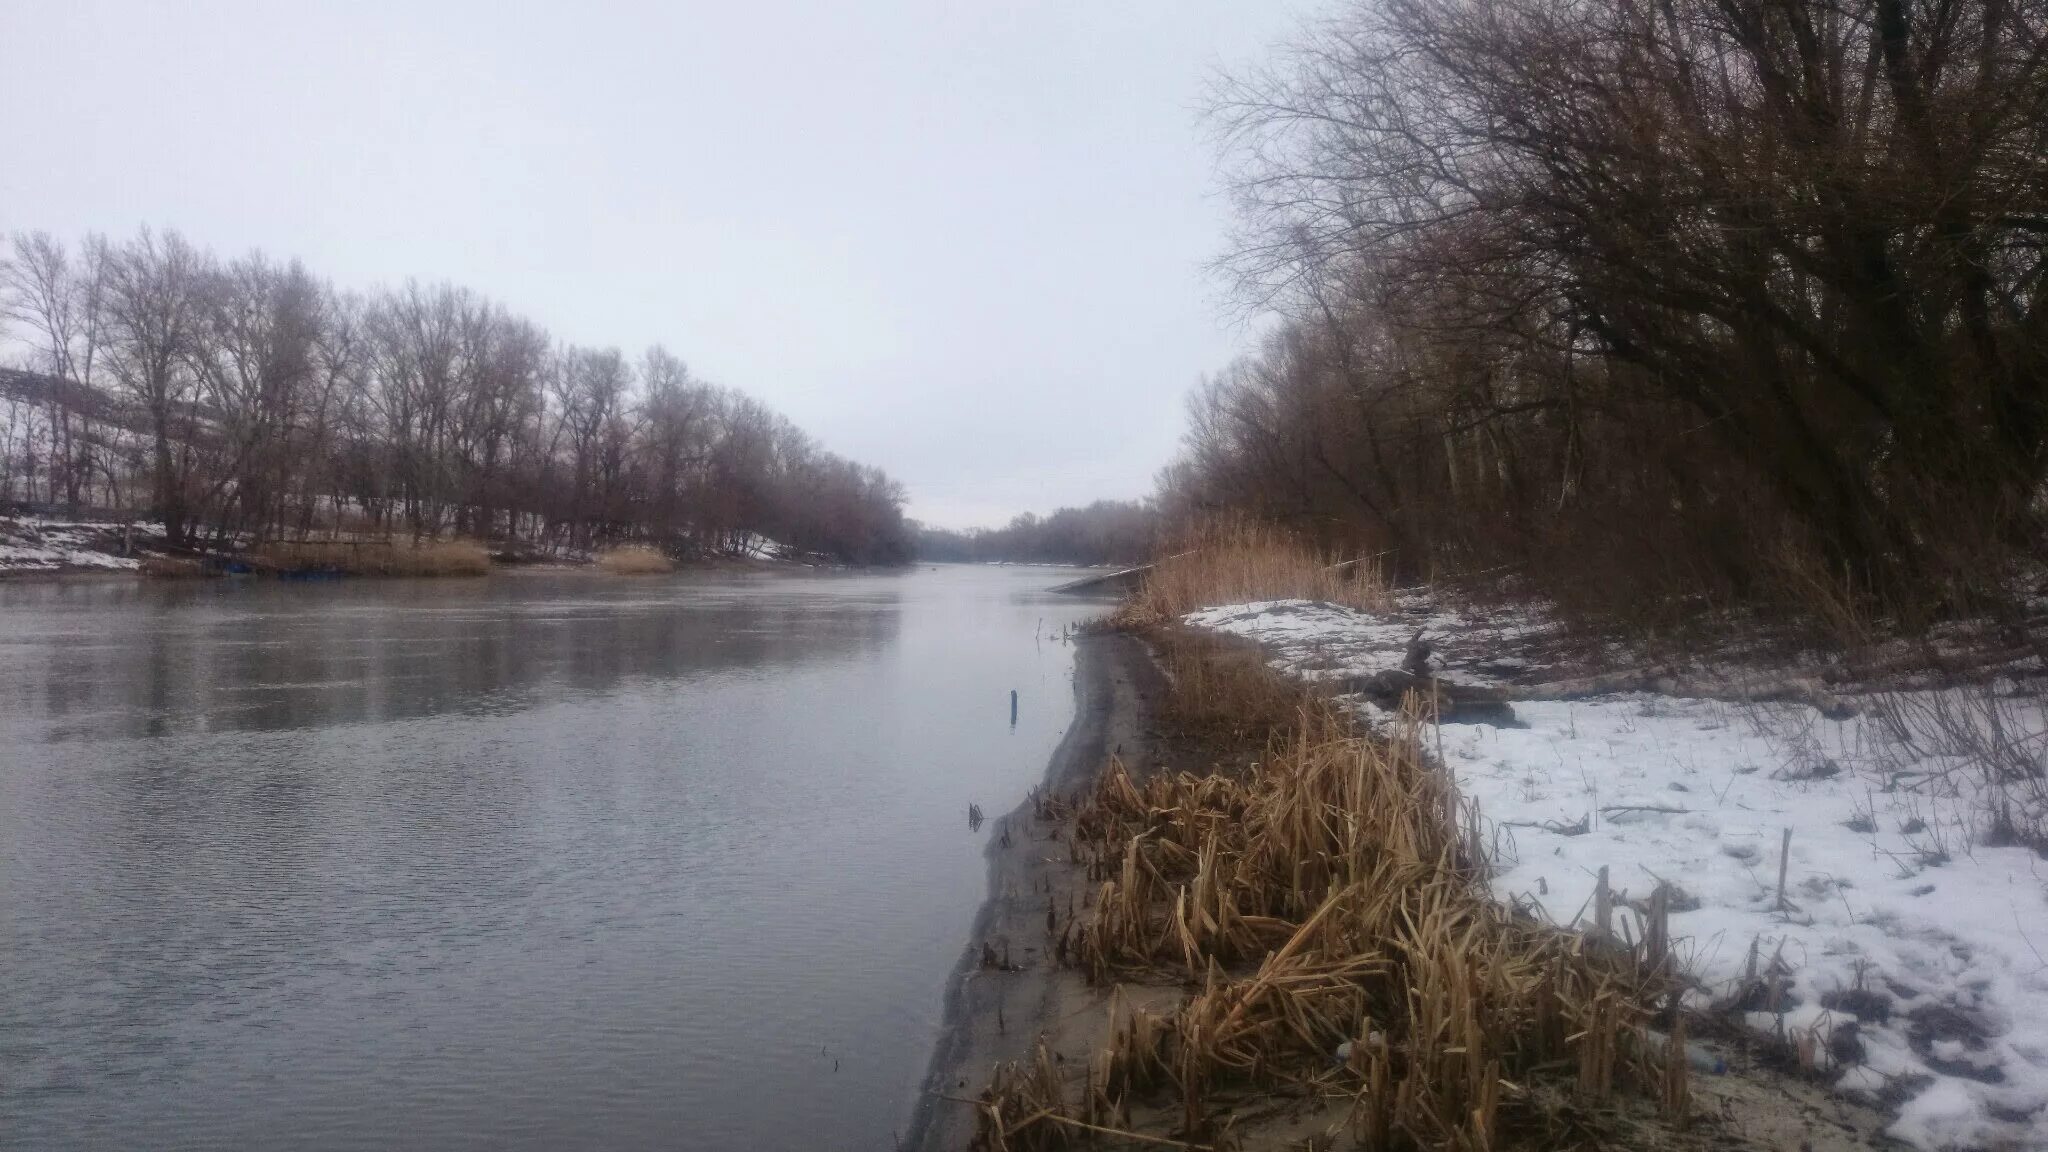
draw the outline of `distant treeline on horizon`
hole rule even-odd
[[[757,399],[694,377],[681,359],[657,344],[633,361],[618,349],[571,346],[473,290],[444,283],[344,292],[292,262],[255,255],[224,261],[173,232],[144,231],[122,243],[91,235],[74,250],[44,232],[15,233],[0,254],[0,340],[27,350],[21,371],[0,371],[0,502],[93,507],[161,518],[174,545],[344,533],[472,536],[555,549],[587,549],[625,540],[649,541],[676,555],[735,553],[766,536],[798,554],[861,564],[906,563],[913,552],[902,487],[880,470],[837,457]]]
[[[1158,537],[1160,520],[1151,502],[1100,500],[1084,507],[1061,508],[1049,515],[1019,514],[1002,528],[955,530],[918,525],[916,535],[916,555],[919,560],[947,562],[1007,562],[1094,565],[1136,565],[1150,560]]]

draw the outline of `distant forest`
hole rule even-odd
[[[1209,380],[1193,401],[1187,449],[1162,486],[1169,515],[1249,511],[1336,546],[1371,550],[1399,576],[1508,575],[1568,606],[1695,615],[1701,602],[1809,605],[1845,620],[1874,608],[1907,625],[2028,599],[2048,551],[2048,8],[2039,0],[1811,0],[1561,4],[1546,0],[1392,0],[1352,4],[1269,61],[1219,85],[1212,106],[1242,224],[1229,264],[1248,311],[1281,317],[1262,349]]]
[[[1159,518],[1149,502],[1104,501],[1079,508],[1062,508],[1045,517],[1025,512],[1001,528],[960,531],[919,526],[915,539],[918,559],[948,562],[1001,562],[1094,565],[1137,565],[1150,559],[1158,538]]]
[[[695,377],[680,358],[658,345],[632,360],[618,349],[571,346],[471,289],[438,283],[356,293],[338,290],[298,264],[254,255],[224,261],[172,232],[144,232],[122,243],[89,236],[75,251],[45,233],[16,234],[0,257],[0,334],[27,352],[21,370],[0,371],[0,501],[160,517],[175,545],[346,534],[477,537],[550,549],[587,549],[622,540],[649,541],[678,556],[745,551],[764,536],[799,554],[870,565],[907,562],[913,543],[901,486],[880,471],[833,455],[756,399]]]

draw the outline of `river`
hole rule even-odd
[[[968,803],[998,815],[1035,784],[1072,711],[1072,649],[1061,634],[1101,606],[1047,594],[1055,569],[943,567],[888,574],[702,573],[651,579],[532,573],[443,581],[0,582],[0,1146],[25,1148],[888,1149],[938,1034],[944,986],[985,894],[984,828],[968,829]]]

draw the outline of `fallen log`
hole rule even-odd
[[[1510,685],[1499,690],[1507,701],[1571,700],[1633,692],[1716,700],[1731,703],[1763,703],[1784,702],[1806,704],[1832,719],[1846,719],[1857,714],[1857,707],[1822,687],[1817,677],[1800,676],[1743,678],[1690,676],[1667,669],[1633,669],[1546,683]]]

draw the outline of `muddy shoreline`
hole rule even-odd
[[[1064,1016],[1084,1007],[1074,974],[1057,969],[1046,954],[1045,908],[1056,893],[1062,901],[1073,892],[1077,870],[1070,866],[1058,821],[1038,821],[1030,798],[992,823],[986,852],[989,894],[976,917],[972,934],[948,981],[942,1029],[916,1101],[902,1149],[955,1152],[967,1147],[976,1126],[973,1102],[996,1063],[1026,1058],[1037,1039]],[[1077,639],[1074,675],[1075,717],[1049,761],[1041,789],[1068,794],[1088,786],[1111,755],[1139,771],[1158,759],[1151,719],[1165,682],[1144,640],[1122,631],[1096,630]],[[984,946],[1001,963],[1006,954],[1008,968],[984,966]]]

